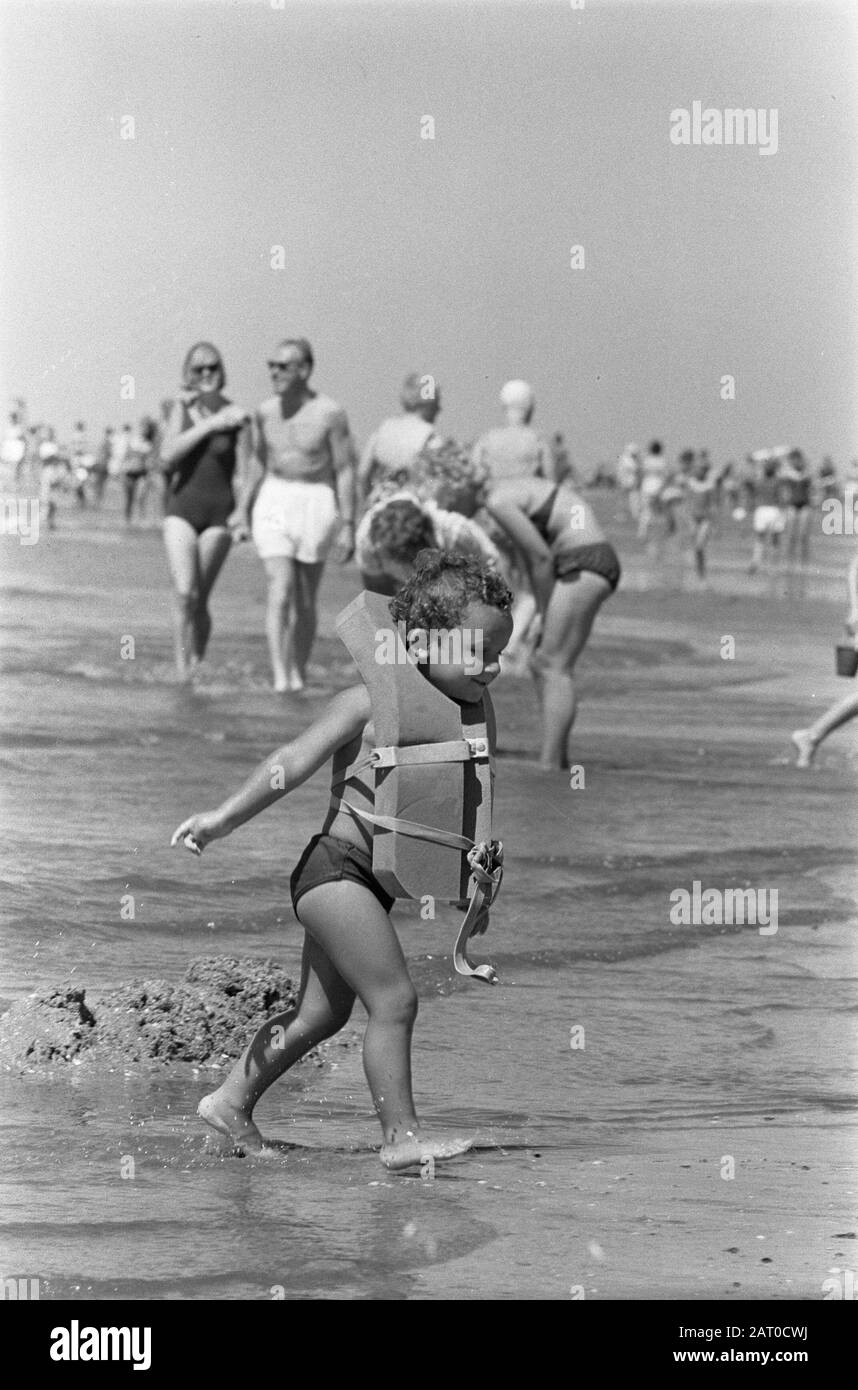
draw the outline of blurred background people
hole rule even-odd
[[[434,423],[441,409],[440,389],[435,378],[427,374],[410,373],[404,380],[400,394],[401,414],[384,419],[368,440],[361,455],[357,473],[358,499],[361,503],[368,497],[377,483],[392,475],[408,472],[422,449],[435,435]]]
[[[487,469],[493,480],[535,475],[548,477],[551,470],[551,458],[546,444],[533,428],[531,422],[535,409],[535,397],[532,387],[523,380],[511,380],[502,387],[499,399],[504,411],[505,423],[486,431],[477,441],[474,447],[474,461]]]

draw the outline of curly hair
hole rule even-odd
[[[416,502],[406,499],[394,499],[389,502],[372,517],[369,529],[369,541],[374,550],[396,561],[406,563],[412,562],[420,552],[436,545],[436,537],[431,520]]]
[[[512,607],[513,595],[503,578],[493,569],[471,557],[434,549],[424,549],[415,558],[413,575],[389,602],[390,614],[396,622],[404,622],[407,629],[447,630],[461,625],[469,604],[480,603],[506,612]]]
[[[488,470],[481,464],[475,463],[466,449],[450,438],[437,443],[428,442],[417,456],[411,472],[413,484],[421,496],[430,497],[443,509],[471,516],[483,502],[489,475]]]

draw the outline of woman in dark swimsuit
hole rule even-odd
[[[782,480],[785,485],[787,546],[787,560],[799,559],[803,564],[809,563],[809,535],[811,516],[811,493],[812,481],[808,466],[801,451],[794,448],[789,455],[782,473]]]
[[[575,718],[577,699],[573,675],[576,661],[587,641],[598,609],[616,588],[621,574],[617,554],[607,541],[591,509],[579,493],[565,481],[558,486],[535,476],[503,481],[491,489],[486,506],[489,513],[509,533],[526,571],[541,619],[541,635],[529,663],[542,703],[543,735],[540,764],[544,770],[569,767],[567,742]]]
[[[210,343],[202,342],[191,347],[183,365],[183,387],[171,411],[161,449],[161,465],[167,475],[169,489],[164,524],[164,537],[175,594],[175,654],[179,680],[188,680],[192,666],[203,658],[212,628],[207,601],[241,522],[235,511],[233,480],[238,461],[245,472],[250,454],[249,413],[230,403],[222,393],[226,378],[220,353]]]

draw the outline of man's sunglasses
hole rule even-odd
[[[284,372],[291,371],[298,371],[304,365],[302,361],[296,361],[294,360],[286,362],[273,360],[269,360],[267,364],[270,371],[280,371]]]

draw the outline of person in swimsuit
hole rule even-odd
[[[472,1141],[457,1135],[425,1133],[416,1114],[412,1091],[411,1043],[418,998],[389,912],[394,901],[373,875],[372,836],[361,818],[346,808],[350,799],[372,813],[375,792],[364,766],[375,743],[369,693],[363,684],[339,692],[310,727],[264,760],[239,791],[216,810],[193,815],[180,824],[171,839],[196,855],[308,780],[327,760],[332,760],[330,803],[321,833],[312,836],[291,877],[292,903],[305,934],[300,989],[297,1007],[264,1023],[220,1087],[202,1099],[197,1112],[206,1122],[246,1151],[260,1153],[265,1141],[251,1118],[255,1105],[270,1085],[311,1049],[346,1026],[357,995],[368,1015],[363,1047],[364,1069],[383,1133],[380,1161],[394,1172],[432,1159],[442,1161],[467,1151]],[[501,577],[472,560],[429,549],[420,556],[408,582],[390,603],[391,629],[400,622],[410,633],[438,628],[462,637],[447,652],[463,651],[466,636],[478,631],[482,637],[480,659],[472,665],[428,658],[429,647],[412,647],[422,677],[462,708],[463,724],[500,672],[500,656],[511,631],[509,590]],[[494,752],[494,724],[487,720],[488,745]]]
[[[183,387],[170,414],[160,450],[160,461],[171,485],[162,529],[175,593],[175,657],[179,680],[188,681],[192,666],[203,659],[212,630],[208,602],[212,589],[232,543],[234,528],[239,535],[242,516],[236,510],[232,484],[238,461],[246,469],[251,447],[248,412],[230,402],[223,394],[226,379],[221,355],[211,343],[201,342],[190,348],[183,366]]]
[[[109,471],[109,464],[112,448],[113,427],[106,426],[103,439],[98,447],[92,472],[93,484],[93,502],[96,508],[100,508],[103,503],[105,489]]]
[[[420,452],[435,435],[434,423],[441,409],[440,389],[434,377],[425,374],[411,373],[405,378],[400,396],[403,414],[383,421],[369,439],[362,453],[357,476],[359,499],[363,502],[377,483],[395,474],[400,475],[410,470]]]
[[[641,461],[639,447],[634,443],[627,443],[618,460],[616,470],[616,484],[625,495],[627,511],[632,521],[637,522],[640,512]]]
[[[78,505],[82,509],[87,507],[87,489],[95,462],[95,458],[90,445],[85,422],[77,420],[73,431],[70,446],[70,463],[72,472],[73,488]]]
[[[0,462],[3,466],[3,487],[17,489],[20,485],[27,453],[26,428],[21,414],[16,410],[9,414],[9,422],[0,446]]]
[[[827,455],[821,462],[818,472],[818,482],[820,493],[820,500],[824,501],[838,496],[838,490],[837,471],[832,459]]]
[[[316,599],[326,559],[335,546],[340,563],[345,563],[354,552],[355,498],[355,452],[345,412],[335,401],[308,388],[314,362],[311,345],[304,339],[282,340],[268,364],[275,393],[261,405],[255,417],[255,458],[257,466],[250,478],[239,508],[246,522],[252,514],[252,536],[268,578],[266,630],[276,692],[303,690],[317,625]]]
[[[651,527],[656,516],[661,514],[661,497],[666,485],[668,476],[668,465],[661,441],[652,441],[641,465],[640,500],[638,515],[638,537],[643,543],[648,540]]]
[[[720,494],[720,499],[728,515],[736,519],[736,511],[740,506],[740,498],[741,486],[736,463],[732,460],[728,460],[721,469],[720,476],[720,486],[718,490]]]
[[[70,475],[70,467],[68,459],[58,445],[53,427],[43,426],[41,432],[41,438],[38,449],[39,471],[39,489],[40,505],[45,509],[48,531],[56,530],[56,519],[57,499],[66,489]]]
[[[790,736],[797,752],[796,767],[804,769],[810,768],[818,746],[835,730],[858,716],[858,693],[853,692],[840,699],[809,726],[795,730]],[[847,573],[847,588],[849,605],[846,626],[858,649],[858,554],[850,562]]]
[[[685,496],[684,485],[688,475],[689,464],[687,459],[683,462],[681,455],[674,466],[666,464],[665,471],[664,484],[658,498],[658,506],[664,519],[665,538],[674,537],[678,531],[678,513]]]
[[[783,534],[786,522],[782,505],[784,498],[784,488],[779,475],[779,461],[776,453],[772,451],[759,451],[751,456],[759,470],[753,484],[753,522],[754,538],[752,556],[748,569],[749,574],[757,573],[764,561],[767,547],[773,561],[777,560],[779,552],[779,538]]]
[[[541,632],[529,663],[542,702],[543,730],[540,765],[545,771],[568,767],[568,738],[575,719],[577,700],[573,675],[575,664],[587,641],[598,610],[620,581],[620,564],[616,553],[605,537],[588,503],[566,483],[557,486],[536,477],[503,482],[490,490],[486,509],[506,530],[518,550],[529,580],[541,622]]]
[[[805,459],[800,449],[792,449],[787,457],[781,473],[786,507],[787,560],[799,559],[802,564],[809,563],[809,539],[811,512],[811,475]]]
[[[535,409],[535,395],[529,384],[518,379],[504,384],[499,397],[506,419],[505,425],[488,430],[477,441],[473,453],[475,463],[487,469],[494,481],[533,475],[547,477],[551,469],[551,457],[545,442],[530,425]]]
[[[123,516],[126,527],[130,527],[132,523],[134,508],[139,488],[146,476],[147,466],[146,459],[147,449],[140,450],[136,445],[140,443],[139,437],[135,435],[130,424],[125,424],[117,442],[117,449],[123,486]]]
[[[143,416],[129,437],[126,455],[125,488],[125,522],[130,525],[133,519],[133,509],[136,501],[138,521],[143,522],[146,501],[151,485],[151,472],[155,458],[155,426],[148,416]]]
[[[684,489],[688,506],[696,573],[702,584],[706,577],[706,550],[711,528],[712,516],[716,506],[716,493],[717,481],[707,456],[701,453],[691,464],[690,471],[684,481]]]

